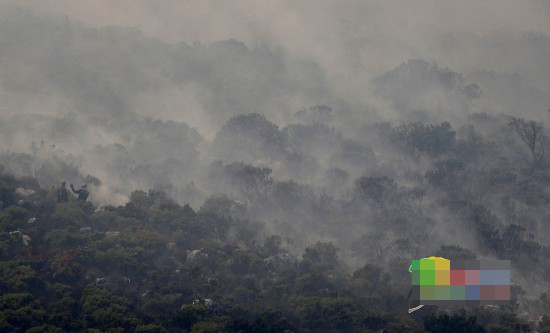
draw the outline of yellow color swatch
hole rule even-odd
[[[435,263],[435,270],[445,270],[449,271],[450,269],[450,261],[448,260],[436,260]]]
[[[450,270],[436,270],[435,273],[435,285],[450,285]]]

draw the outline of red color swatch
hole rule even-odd
[[[465,270],[451,270],[450,273],[450,285],[465,285]]]

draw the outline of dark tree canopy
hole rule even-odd
[[[540,163],[544,161],[545,149],[545,144],[544,127],[542,122],[530,121],[520,118],[513,117],[509,124],[510,127],[517,136],[528,148],[532,158],[535,163]]]

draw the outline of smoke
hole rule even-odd
[[[0,163],[19,175],[33,174],[45,188],[53,186],[62,178],[77,184],[97,176],[98,181],[91,185],[91,200],[96,204],[124,204],[133,190],[161,190],[180,203],[190,203],[195,210],[208,210],[222,202],[244,216],[266,222],[266,231],[294,239],[297,249],[320,240],[333,240],[361,265],[374,250],[387,259],[387,254],[430,256],[440,245],[459,243],[472,250],[477,246],[463,218],[440,205],[444,190],[431,188],[423,176],[448,155],[419,153],[413,144],[397,145],[395,125],[418,121],[435,125],[418,128],[433,141],[443,134],[459,142],[465,154],[482,151],[483,157],[469,157],[473,162],[502,171],[504,163],[494,156],[513,158],[513,136],[505,130],[506,114],[542,120],[549,105],[550,67],[550,8],[546,2],[505,0],[445,2],[437,1],[231,1],[87,1],[52,0],[46,1],[9,2],[0,7]],[[505,220],[502,197],[485,198],[474,178],[456,182],[471,200],[480,200]],[[398,247],[404,240],[428,235],[438,242],[411,245],[413,253]],[[361,193],[359,178],[365,176],[377,195]],[[437,124],[450,120],[453,129]],[[483,139],[476,140],[475,130],[483,134]]]
[[[548,4],[544,1],[485,1],[481,3],[473,0],[449,3],[434,1],[348,1],[341,3],[326,1],[242,1],[222,2],[200,1],[169,1],[157,2],[144,0],[136,1],[94,1],[85,4],[64,0],[60,1],[32,1],[27,3],[38,11],[67,17],[97,28],[111,25],[138,27],[148,36],[171,43],[198,42],[207,45],[220,40],[236,39],[252,46],[264,44],[282,47],[295,57],[312,59],[319,64],[327,74],[331,87],[341,99],[362,104],[372,103],[365,98],[365,91],[371,78],[382,74],[410,58],[421,58],[436,62],[465,75],[481,69],[496,72],[517,73],[525,79],[548,83],[548,65],[546,61],[548,54]]]
[[[198,128],[201,134],[210,139],[231,114],[261,112],[280,124],[292,122],[292,113],[314,104],[329,104],[346,114],[346,125],[350,126],[366,112],[372,120],[399,119],[403,113],[394,109],[391,102],[373,93],[372,80],[409,59],[422,58],[464,75],[468,81],[479,84],[485,95],[473,107],[473,112],[505,113],[513,114],[521,110],[531,117],[540,118],[548,103],[543,86],[550,84],[548,58],[550,51],[547,22],[548,6],[542,1],[501,1],[446,3],[427,1],[394,2],[350,1],[345,3],[272,1],[259,3],[252,1],[223,2],[177,1],[152,2],[144,1],[96,1],[83,4],[70,1],[31,1],[26,3],[32,14],[14,4],[3,6],[5,30],[2,38],[7,44],[3,84],[10,93],[4,92],[4,112],[41,109],[41,114],[73,109],[89,114],[123,118],[131,111],[157,119],[184,121]],[[214,44],[222,39],[244,42]],[[194,67],[192,73],[181,69]]]

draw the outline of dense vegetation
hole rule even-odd
[[[409,230],[419,219],[424,225],[416,237],[433,237],[429,225],[436,226],[422,208],[427,191],[440,193],[436,202],[456,217],[460,227],[467,226],[476,242],[474,252],[454,244],[442,244],[435,254],[451,258],[495,257],[512,260],[513,269],[529,271],[526,281],[537,281],[536,288],[548,286],[549,263],[546,259],[550,250],[526,232],[526,227],[513,223],[518,216],[507,216],[512,223],[503,222],[485,206],[470,199],[483,198],[469,181],[484,181],[482,191],[503,192],[521,198],[524,217],[528,206],[545,206],[550,197],[538,183],[547,181],[548,168],[538,153],[520,169],[501,167],[486,173],[476,168],[481,148],[491,155],[491,146],[470,130],[468,137],[457,139],[449,123],[434,125],[412,123],[393,127],[379,123],[373,127],[392,130],[379,132],[397,151],[410,152],[410,159],[439,158],[424,175],[423,186],[400,186],[393,178],[364,176],[354,180],[351,194],[337,198],[319,195],[309,186],[271,178],[271,169],[258,167],[242,162],[227,164],[215,161],[208,169],[209,181],[235,193],[242,202],[224,195],[210,196],[196,212],[191,206],[178,204],[161,191],[134,191],[125,205],[116,207],[75,202],[56,203],[56,188],[43,189],[33,177],[14,177],[3,169],[0,178],[0,275],[0,327],[1,331],[58,332],[66,331],[207,332],[338,332],[342,331],[429,332],[513,332],[550,329],[550,317],[541,315],[550,310],[550,300],[544,291],[538,298],[525,298],[526,290],[519,283],[522,272],[514,280],[512,305],[504,307],[452,308],[426,308],[411,317],[407,315],[408,263],[423,252],[425,238],[406,237],[395,228]],[[318,229],[336,216],[340,229],[353,228],[367,215],[379,232],[365,234],[346,248],[340,249],[332,242],[315,241],[301,252],[288,233],[275,234],[264,222],[250,217],[252,211],[264,211],[266,216],[285,210],[289,216],[304,216],[304,225]],[[277,151],[288,154],[287,130],[282,131],[259,115],[234,117],[216,138],[225,144],[236,144],[230,127],[238,127],[240,144],[261,145],[247,152]],[[328,172],[332,186],[346,184],[348,175],[343,169],[332,168]],[[265,136],[278,138],[282,142],[249,140],[243,134]],[[314,121],[300,130],[326,128]],[[87,176],[82,179],[100,184],[98,178]],[[325,134],[345,142],[327,128]],[[362,258],[359,266],[349,258]],[[534,221],[541,233],[547,230]],[[356,153],[362,145],[354,144]]]

